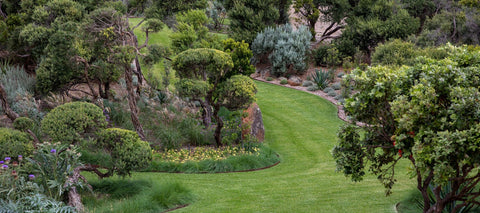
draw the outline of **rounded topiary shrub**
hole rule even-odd
[[[30,156],[34,149],[31,137],[26,133],[20,131],[7,128],[0,128],[0,159],[2,160],[6,157],[14,158],[20,155],[25,156]]]
[[[117,128],[108,128],[99,133],[99,138],[96,144],[98,148],[103,148],[104,152],[111,154],[111,163],[105,162],[106,164],[111,165],[110,172],[114,172],[121,176],[129,175],[131,171],[148,167],[152,159],[152,152],[148,142],[142,141],[136,132]]]
[[[78,142],[87,136],[105,128],[106,128],[107,124],[106,118],[103,113],[102,109],[93,104],[85,102],[73,102],[61,105],[55,108],[45,116],[41,123],[42,131],[50,136],[52,140],[64,143],[76,143]]]
[[[20,117],[16,119],[15,120],[13,123],[13,127],[18,130],[23,131],[27,131],[25,130],[32,129],[34,126],[34,121],[31,119],[27,117]]]

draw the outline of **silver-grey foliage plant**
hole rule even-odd
[[[272,67],[271,73],[276,76],[283,76],[290,72],[297,73],[303,73],[307,68],[307,64],[306,60],[308,51],[309,51],[310,41],[312,37],[307,27],[301,26],[297,29],[294,30],[289,24],[276,27],[277,28],[268,27],[262,32],[257,35],[252,45],[252,51],[254,56],[253,60],[254,64],[267,62],[266,60],[271,63]]]

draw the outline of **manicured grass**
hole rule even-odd
[[[363,182],[357,183],[352,182],[341,174],[335,172],[335,163],[331,156],[330,151],[335,143],[338,126],[342,124],[336,114],[336,107],[330,103],[316,96],[302,92],[265,83],[257,82],[258,88],[258,103],[262,111],[266,132],[266,143],[280,155],[281,163],[274,167],[260,171],[241,173],[203,174],[136,173],[132,174],[134,180],[152,180],[159,183],[168,182],[177,182],[191,190],[197,200],[187,207],[174,211],[178,212],[353,212],[394,212],[394,204],[408,198],[415,189],[415,180],[407,178],[406,171],[406,162],[402,162],[400,167],[396,171],[398,181],[393,190],[393,195],[385,197],[383,188],[373,175],[368,175]]]
[[[156,33],[150,33],[149,36],[149,44],[161,44],[169,46],[171,45],[171,41],[169,37],[169,36],[173,31],[166,26],[165,25],[164,29]],[[134,30],[135,35],[137,35],[138,43],[142,45],[145,41],[145,35],[146,34],[141,31],[141,26]],[[129,22],[131,27],[133,27],[137,25],[142,19],[143,18],[129,18]]]

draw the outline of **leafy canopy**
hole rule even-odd
[[[345,109],[352,118],[353,122],[361,122],[365,124],[356,128],[352,123],[339,130],[339,141],[332,152],[337,164],[337,168],[355,181],[361,180],[364,175],[367,165],[384,185],[389,193],[395,181],[395,166],[400,159],[410,160],[417,178],[418,189],[422,192],[425,212],[432,209],[443,209],[447,203],[459,203],[458,208],[468,205],[475,194],[472,190],[480,179],[480,172],[476,169],[480,163],[480,151],[478,147],[480,139],[478,132],[480,125],[480,77],[478,73],[480,66],[480,51],[476,50],[470,51],[463,47],[446,46],[451,56],[441,60],[419,57],[413,66],[396,69],[381,66],[372,67],[365,71],[355,70],[345,78],[354,83],[354,89],[360,91],[345,101]],[[432,204],[427,192],[428,187],[433,187],[434,198]],[[452,190],[447,191],[443,186],[452,185]]]

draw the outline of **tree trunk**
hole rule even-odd
[[[85,178],[81,175],[80,176],[80,172],[81,170],[82,172],[85,167],[86,166],[82,166],[75,168],[73,172],[73,175],[68,177],[63,187],[65,188],[69,188],[68,195],[68,205],[69,205],[75,208],[77,212],[81,213],[85,211],[84,207],[81,201],[81,197],[77,190],[75,185],[80,181],[80,179],[84,181],[85,183],[87,182]],[[90,188],[92,186],[88,185],[89,189]]]
[[[196,100],[199,101],[202,108],[202,117],[203,123],[206,128],[209,128],[211,125],[211,119],[213,114],[212,111],[212,107],[204,101],[200,100]]]
[[[218,147],[222,145],[221,141],[221,131],[223,127],[224,124],[222,119],[218,116],[218,113],[220,109],[220,107],[217,103],[214,108],[214,112],[213,115],[216,120],[217,124],[214,135],[216,144],[217,148]]]
[[[131,113],[131,119],[135,129],[137,133],[142,140],[145,140],[145,136],[143,128],[138,118],[138,111],[136,101],[136,95],[134,89],[132,75],[133,73],[131,68],[129,65],[125,66],[125,80],[126,80],[128,96],[127,96]]]

